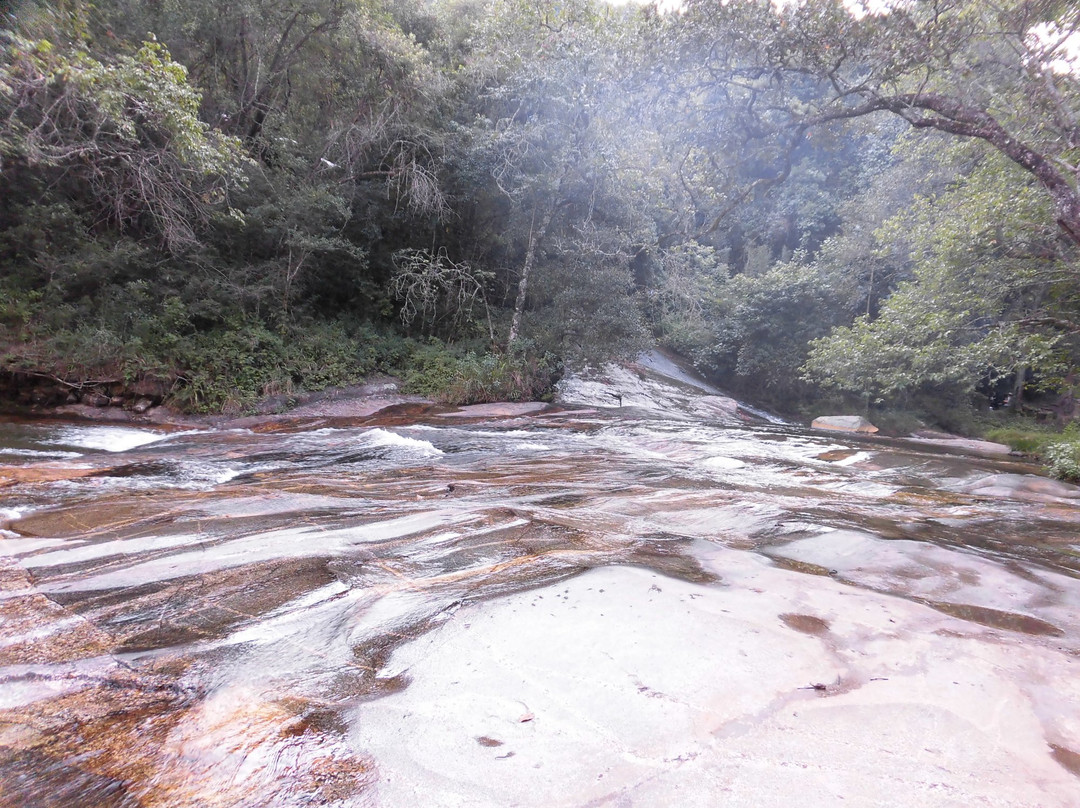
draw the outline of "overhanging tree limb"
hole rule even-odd
[[[914,127],[932,129],[950,134],[983,140],[1032,174],[1049,193],[1054,201],[1058,225],[1073,243],[1080,245],[1080,194],[1074,184],[1060,173],[1049,158],[1009,133],[997,119],[986,111],[955,98],[931,91],[876,97],[855,105],[826,111],[801,119],[798,128],[860,117],[881,111],[891,112],[901,117]]]

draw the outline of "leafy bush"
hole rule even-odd
[[[884,408],[871,411],[868,417],[885,435],[909,435],[927,427],[917,412],[892,408]]]
[[[462,360],[444,345],[436,341],[426,344],[412,343],[412,351],[402,364],[403,376],[403,391],[439,399],[453,382]]]
[[[404,373],[404,389],[409,392],[431,397],[443,402],[455,405],[501,401],[537,400],[548,395],[561,374],[561,365],[550,355],[537,355],[526,349],[505,353],[479,354],[471,351],[460,356],[440,343],[418,344],[408,360]]]
[[[1015,451],[1038,457],[1042,462],[1050,475],[1061,480],[1080,483],[1080,422],[1074,421],[1067,425],[1063,431],[1059,432],[1046,424],[1028,423],[1023,426],[1012,425],[988,430],[984,435],[986,439],[1007,444]]]
[[[1027,429],[1006,427],[992,429],[985,433],[985,439],[1008,445],[1012,450],[1030,455],[1037,455],[1042,453],[1045,447],[1053,440],[1054,435],[1046,430]]]
[[[800,369],[807,360],[808,345],[829,333],[830,328],[847,317],[843,296],[845,281],[833,267],[817,263],[808,263],[805,255],[800,253],[787,263],[778,263],[761,275],[739,274],[723,284],[714,305],[711,344],[707,351],[694,351],[695,364],[707,375],[725,379],[725,384],[737,392],[755,396],[776,406],[789,407],[812,392],[817,379],[810,375],[800,380]]]
[[[1042,453],[1042,459],[1051,475],[1059,479],[1080,484],[1080,423],[1073,421],[1064,431],[1060,439],[1048,443]]]
[[[538,356],[515,352],[508,354],[467,355],[459,364],[457,371],[441,398],[448,403],[463,404],[503,401],[518,401],[535,400],[547,397],[561,374],[559,364],[550,355]]]
[[[369,327],[334,321],[298,325],[281,332],[272,332],[259,322],[238,322],[231,329],[196,334],[183,341],[178,350],[177,361],[181,368],[182,385],[176,395],[176,403],[185,408],[205,412],[238,412],[252,408],[261,397],[352,383],[377,370],[387,370],[397,363],[402,341],[379,333]]]

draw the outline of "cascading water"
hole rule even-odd
[[[924,443],[818,433],[767,420],[656,364],[564,386],[573,407],[385,410],[374,415],[169,434],[101,426],[3,424],[3,462],[22,468],[0,492],[0,806],[773,805],[1072,806],[1080,783],[1080,499],[1073,487],[1023,477],[1036,469],[1010,459],[961,455]]]

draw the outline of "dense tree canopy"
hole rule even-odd
[[[407,373],[419,387],[485,390],[481,395],[536,395],[562,368],[635,353],[653,339],[683,353],[728,387],[790,410],[836,389],[867,403],[992,396],[1030,380],[1048,391],[1070,387],[1080,349],[1080,189],[1080,7],[1046,0],[909,0],[873,10],[843,1],[686,0],[678,12],[591,0],[310,0],[21,2],[0,22],[0,374],[52,378],[68,392],[158,388],[179,403],[202,408],[243,407],[262,395],[343,382],[381,368]]]

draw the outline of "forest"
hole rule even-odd
[[[243,412],[262,400],[393,373],[412,391],[458,402],[542,397],[563,373],[661,345],[685,357],[723,388],[783,412],[864,411],[897,428],[922,423],[971,434],[1044,420],[1027,431],[1066,477],[1080,475],[1080,432],[1066,426],[1065,442],[1046,442],[1074,414],[1080,347],[1080,6],[1044,0],[804,0],[797,2],[685,0],[675,9],[588,0],[26,0],[0,5],[0,384],[12,397],[41,404],[145,396],[197,412]]]

